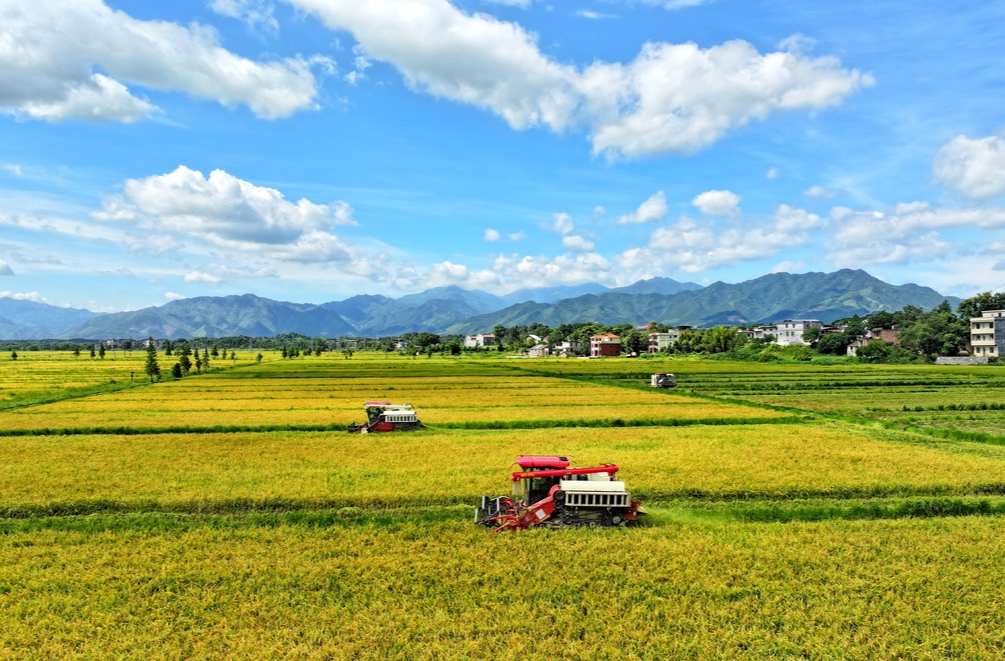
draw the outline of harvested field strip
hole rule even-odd
[[[440,423],[434,426],[439,429],[466,429],[470,430],[491,429],[531,429],[561,427],[580,427],[587,428],[608,427],[612,428],[623,427],[671,427],[705,425],[719,426],[723,425],[798,424],[805,422],[803,417],[786,417],[717,418],[697,418],[691,419],[681,418],[643,419],[636,418],[544,420],[488,421],[473,421],[449,423]]]
[[[602,428],[609,427],[670,427],[704,425],[714,425],[799,424],[805,422],[803,417],[787,417],[757,418],[700,418],[692,419],[676,418],[654,419],[583,419],[469,422],[445,423],[426,426],[430,429],[468,429],[472,430],[511,429],[537,429],[567,427]],[[185,434],[205,434],[251,432],[330,432],[345,433],[347,425],[335,424],[307,425],[237,425],[146,427],[131,426],[109,427],[1,429],[0,437],[44,436],[109,435]]]
[[[470,522],[473,507],[470,503],[381,509],[349,507],[334,509],[300,503],[270,503],[268,507],[250,507],[251,503],[235,503],[231,511],[221,507],[208,511],[144,511],[135,505],[124,506],[108,503],[106,507],[49,515],[41,511],[0,518],[0,535],[46,530],[88,532],[184,531],[205,528],[224,529],[269,528],[291,526],[312,528],[391,527],[409,523]],[[891,498],[739,501],[722,499],[705,503],[684,499],[646,503],[647,515],[641,519],[637,527],[645,528],[691,524],[742,522],[776,523],[910,519],[930,519],[967,516],[1005,516],[1005,496],[921,497]]]
[[[816,425],[711,426],[467,431],[459,430],[406,434],[358,435],[304,432],[98,436],[31,436],[0,441],[0,507],[9,515],[99,511],[103,508],[178,511],[207,511],[278,507],[311,508],[428,506],[475,502],[481,495],[507,491],[507,465],[528,447],[571,456],[578,465],[593,465],[616,456],[631,490],[644,500],[729,498],[734,499],[830,497],[849,498],[883,496],[996,494],[1005,492],[1005,447],[949,442],[907,443],[873,439],[856,431]],[[910,438],[883,432],[891,439]]]
[[[235,409],[217,408],[165,411],[149,408],[121,408],[113,401],[110,410],[103,410],[99,401],[92,410],[64,411],[57,405],[6,412],[0,419],[7,430],[32,429],[49,429],[109,428],[137,426],[138,415],[143,428],[168,427],[262,427],[345,426],[352,422],[360,422],[366,417],[359,404],[350,408],[296,406],[295,402],[278,409]],[[434,425],[466,422],[588,420],[658,420],[675,418],[683,420],[769,418],[786,417],[783,413],[765,408],[746,406],[732,406],[691,399],[692,403],[670,403],[575,406],[558,406],[462,407],[419,409],[420,418],[426,423]]]

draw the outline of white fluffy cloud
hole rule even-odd
[[[993,208],[960,209],[934,208],[925,202],[901,203],[888,212],[870,210],[858,211],[844,207],[835,207],[831,212],[830,228],[836,242],[830,254],[831,261],[839,267],[924,261],[945,256],[956,247],[943,239],[938,231],[960,228],[996,229],[1005,228],[1005,209]]]
[[[168,292],[164,293],[164,298],[169,301],[184,300],[186,296],[173,292]]]
[[[665,220],[668,212],[667,202],[663,191],[659,191],[653,195],[642,203],[634,212],[620,216],[617,221],[620,224],[628,224],[658,222]]]
[[[355,252],[330,231],[334,226],[355,224],[350,205],[341,201],[328,205],[318,204],[302,199],[295,203],[286,200],[280,191],[255,185],[218,169],[208,176],[180,165],[173,173],[125,181],[122,194],[105,198],[102,211],[92,214],[97,220],[126,222],[154,232],[182,235],[225,248],[250,252],[275,259],[304,262],[351,261]]]
[[[695,44],[646,43],[637,58],[629,64],[595,62],[583,69],[553,60],[540,51],[535,36],[518,25],[483,14],[468,14],[444,0],[290,0],[293,4],[318,16],[331,29],[349,31],[369,56],[395,66],[414,90],[476,106],[496,113],[518,130],[541,125],[558,132],[573,128],[588,132],[595,152],[614,157],[691,152],[715,142],[730,131],[780,111],[821,109],[839,104],[849,94],[872,83],[870,75],[846,69],[833,57],[810,58],[795,52],[759,53],[749,42],[733,41],[703,50]]]
[[[187,27],[164,21],[142,21],[107,6],[100,0],[34,0],[30,2],[3,2],[0,28],[0,111],[43,120],[58,121],[72,118],[97,121],[135,121],[147,117],[157,108],[148,101],[133,94],[125,84],[134,84],[153,89],[184,92],[200,98],[214,100],[228,107],[244,104],[260,117],[277,118],[314,106],[317,90],[309,62],[300,58],[260,63],[239,56],[219,46],[214,30],[194,23]]]
[[[278,278],[278,274],[275,270],[264,268],[236,268],[221,264],[211,263],[185,274],[184,281],[191,283],[200,283],[212,285],[218,285],[228,280],[237,279]]]
[[[38,303],[48,303],[48,300],[37,292],[30,292],[24,293],[8,291],[0,291],[0,298],[11,298],[17,300],[26,300]]]
[[[567,213],[561,212],[553,214],[553,223],[546,228],[563,235],[570,234],[574,229],[574,219]]]
[[[831,189],[818,185],[813,185],[804,191],[804,195],[808,197],[825,201],[830,200],[843,194],[843,191],[836,189]]]
[[[483,237],[483,240],[490,242],[497,242],[501,240],[501,234],[496,230],[490,228],[485,230]]]
[[[212,285],[218,285],[223,282],[223,278],[203,271],[194,271],[184,274],[184,281],[188,283],[198,283]]]
[[[617,260],[625,268],[638,268],[647,263],[658,264],[688,273],[698,272],[721,265],[770,257],[783,248],[804,245],[810,241],[809,231],[822,227],[823,223],[819,216],[782,204],[767,222],[739,227],[719,227],[712,221],[700,221],[685,217],[673,224],[654,230],[647,247],[627,250]]]
[[[712,190],[700,194],[692,200],[692,205],[699,209],[703,214],[714,216],[737,216],[740,212],[739,207],[740,197],[728,190]]]
[[[564,246],[573,252],[582,253],[590,252],[594,250],[594,243],[579,235],[566,235],[562,241]]]
[[[969,197],[977,199],[984,199],[1005,195],[1005,139],[998,137],[989,137],[974,139],[959,135],[941,148],[934,161],[933,170],[936,179]]]

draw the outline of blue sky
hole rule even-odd
[[[185,297],[250,293],[285,300],[320,303],[362,293],[403,294],[449,284],[501,293],[528,287],[596,281],[613,286],[659,275],[702,283],[737,282],[775,271],[801,272],[861,268],[894,284],[916,282],[956,296],[1005,287],[1005,2],[840,2],[705,0],[177,0],[167,4],[136,0],[0,1],[0,294],[104,311],[134,309]]]

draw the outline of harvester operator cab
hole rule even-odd
[[[524,478],[513,484],[513,492],[515,496],[524,496],[524,504],[531,505],[549,496],[551,489],[561,481],[561,477],[554,476]],[[559,470],[567,468],[570,464],[569,458],[562,456],[525,456],[519,456],[516,462],[523,471],[531,472],[551,470]]]

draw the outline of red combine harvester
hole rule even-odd
[[[351,423],[346,430],[351,433],[358,433],[404,431],[412,431],[423,426],[411,404],[394,404],[387,402],[370,401],[363,404],[367,414],[368,422],[363,424]]]
[[[524,529],[539,525],[555,528],[578,526],[601,527],[617,527],[629,524],[645,513],[641,505],[625,490],[624,483],[613,478],[619,467],[613,464],[605,464],[595,467],[569,468],[570,462],[565,456],[531,456],[518,456],[516,463],[522,468],[511,475],[514,496],[482,497],[481,505],[475,510],[475,522],[499,531]]]

